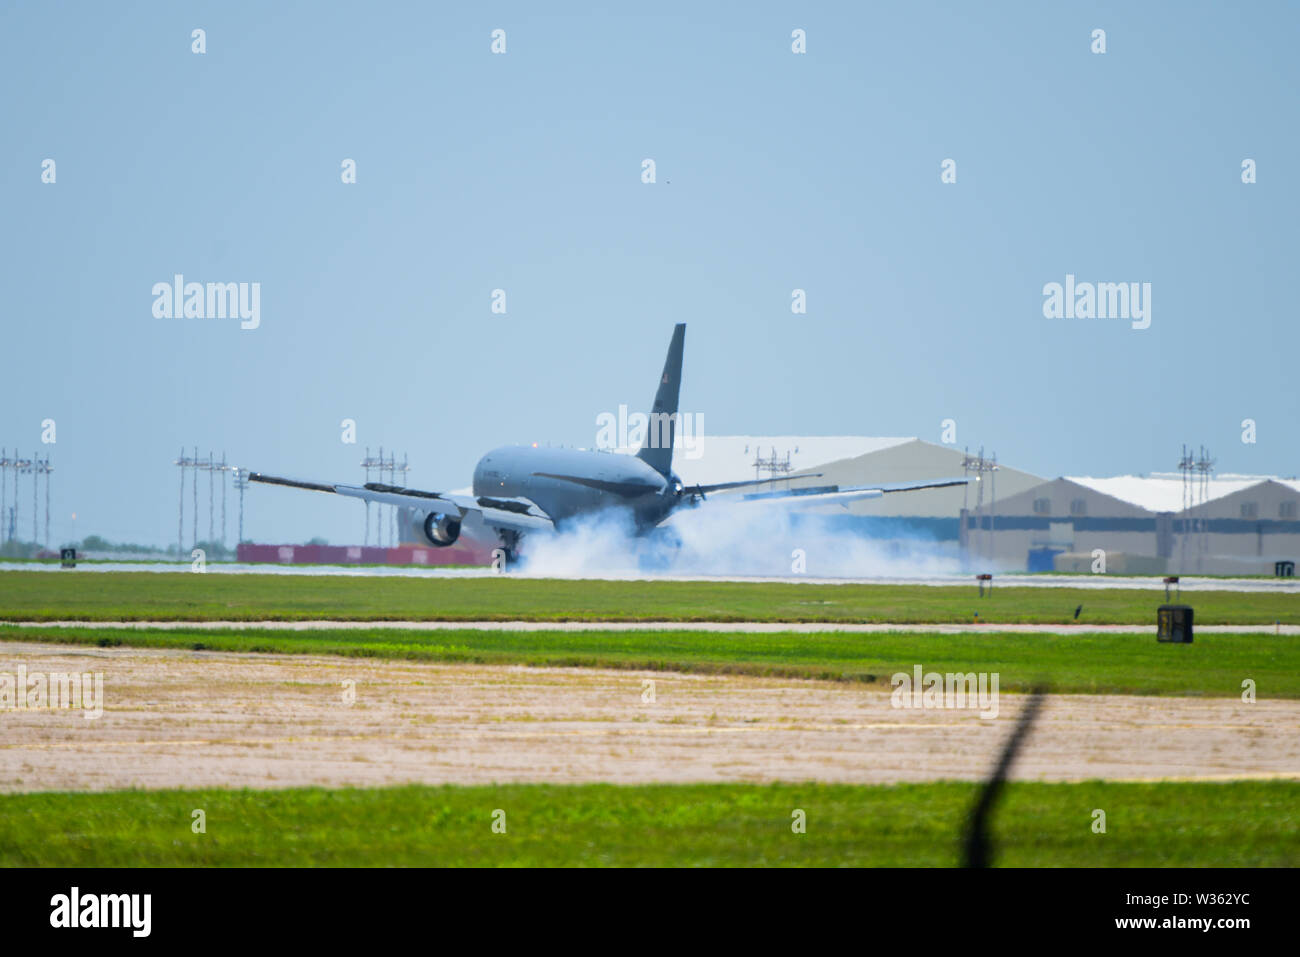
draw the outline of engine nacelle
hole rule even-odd
[[[433,545],[437,547],[446,547],[455,543],[460,535],[461,525],[459,517],[441,513],[429,513],[424,520],[423,529],[426,539]]]

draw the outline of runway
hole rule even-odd
[[[972,623],[894,623],[703,621],[695,622],[671,621],[463,621],[321,620],[303,621],[267,620],[177,621],[173,620],[115,621],[59,620],[55,621],[21,621],[0,623],[0,637],[6,629],[57,629],[61,628],[147,630],[277,630],[300,631],[389,629],[419,631],[443,631],[466,630],[536,632],[607,632],[664,631],[741,633],[885,633],[936,634],[1021,633],[1055,635],[1120,634],[1153,637],[1157,627],[1131,624]],[[1300,635],[1300,624],[1263,624],[1259,625],[1196,625],[1197,634]]]
[[[249,574],[260,575],[374,577],[437,579],[497,577],[498,573],[487,567],[459,568],[408,566],[352,566],[207,563],[205,574]],[[792,575],[779,577],[684,575],[642,573],[571,576],[564,580],[684,582],[723,582],[834,585],[881,585],[973,588],[976,582],[973,575],[910,577],[830,578]],[[1134,589],[1164,592],[1162,578],[1107,575],[1037,575],[1011,573],[994,577],[996,588],[1019,587],[1035,588]],[[39,571],[69,575],[125,572],[144,573],[191,573],[189,562],[127,562],[79,563],[75,569],[62,569],[57,563],[0,563],[0,574],[11,571]],[[1300,593],[1300,578],[1221,578],[1188,576],[1181,579],[1181,592],[1224,591],[1254,593]],[[512,570],[507,577],[545,579],[557,576]]]

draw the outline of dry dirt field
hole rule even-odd
[[[888,691],[814,681],[646,672],[368,661],[359,659],[126,649],[65,648],[33,643],[6,643],[0,650],[0,672],[103,672],[103,716],[88,721],[80,710],[0,710],[0,792],[216,786],[273,787],[405,783],[736,781],[811,780],[870,783],[982,777],[989,771],[1024,699],[1003,693],[997,720],[981,719],[976,711],[894,709]],[[1051,695],[1012,776],[1040,780],[1271,777],[1300,778],[1300,701]],[[654,681],[654,702],[644,700],[647,680]]]

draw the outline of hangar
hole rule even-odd
[[[999,501],[995,528],[990,531],[988,518],[970,521],[993,541],[993,565],[1004,570],[1091,572],[1097,568],[1097,549],[1105,553],[1105,569],[1108,573],[1251,575],[1290,574],[1300,553],[1300,481],[1273,477],[1227,474],[1185,483],[1180,473],[1157,473],[1147,476],[1063,477]]]
[[[679,452],[673,463],[686,484],[770,477],[775,488],[832,484],[855,485],[970,476],[974,481],[968,486],[921,490],[816,509],[864,537],[901,544],[921,541],[935,544],[957,556],[965,552],[992,557],[992,542],[964,531],[962,517],[968,513],[973,527],[977,518],[991,518],[996,529],[1002,500],[1043,484],[1042,477],[998,463],[997,471],[980,473],[966,465],[969,456],[963,450],[910,437],[707,436],[696,436],[694,453]],[[744,494],[754,489],[743,489],[728,494]]]
[[[978,471],[963,450],[910,437],[697,436],[691,454],[679,453],[674,462],[684,482],[712,483],[747,477],[771,477],[776,488],[829,484],[853,485],[969,475],[974,481],[966,487],[922,490],[820,509],[865,537],[900,542],[931,541],[965,558],[973,570],[1090,572],[1096,565],[1095,550],[1105,551],[1107,573],[1281,575],[1300,558],[1300,479],[1253,475],[1226,474],[1185,480],[1181,472],[1101,478],[1081,476],[1048,479],[999,463],[995,471]]]

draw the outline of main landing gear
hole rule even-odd
[[[519,547],[521,536],[519,532],[508,530],[499,530],[500,545],[492,551],[492,566],[494,571],[499,574],[507,571],[518,563],[519,557]]]

